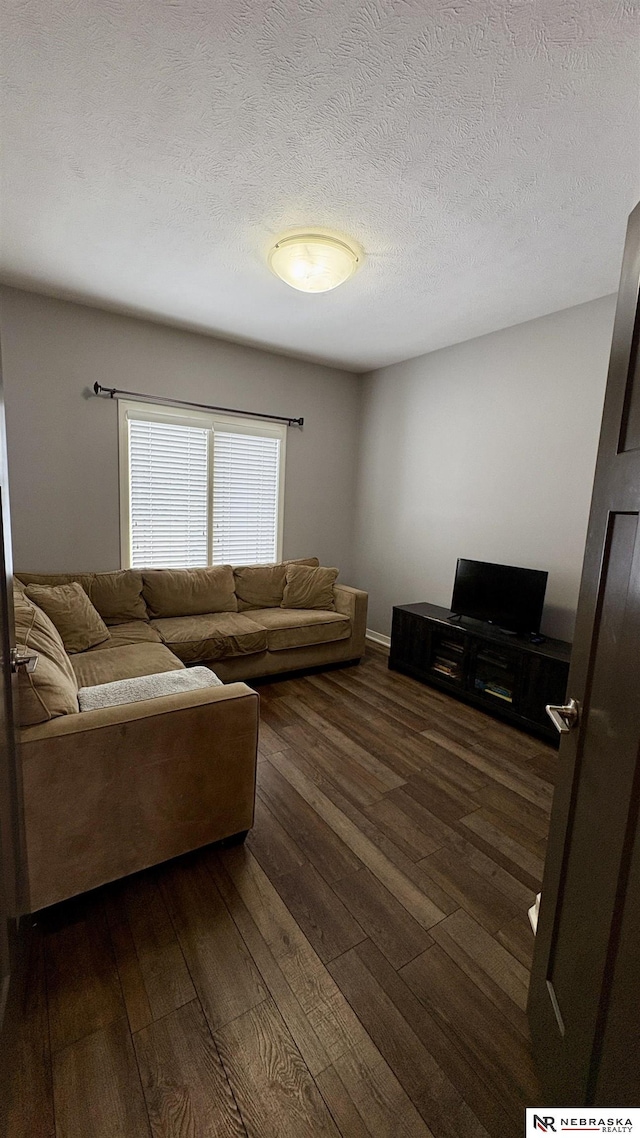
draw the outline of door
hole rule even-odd
[[[638,822],[640,789],[640,401],[638,292],[640,275],[640,204],[629,218],[579,602],[567,695],[580,705],[577,718],[567,710],[560,716],[567,733],[562,735],[558,782],[554,799],[528,1007],[535,1056],[547,1105],[631,1106],[640,1104],[640,838]],[[570,447],[571,423],[567,423],[567,443]]]
[[[19,870],[22,861],[20,854],[19,802],[13,712],[13,697],[14,677],[10,664],[13,641],[13,610],[11,600],[12,571],[3,390],[0,363],[0,664],[1,668],[0,717],[0,1026],[2,1022],[9,985],[11,952],[15,937],[15,917],[19,910],[20,889]]]

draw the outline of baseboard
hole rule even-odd
[[[366,639],[386,648],[390,648],[390,637],[367,628],[366,631]]]

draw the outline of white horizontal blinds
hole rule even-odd
[[[123,563],[135,567],[190,567],[224,563],[267,563],[281,559],[283,489],[286,428],[266,422],[251,422],[193,411],[187,415],[146,404],[121,404],[121,460]]]
[[[281,439],[265,433],[248,431],[244,432],[221,429],[216,422],[214,431],[213,486],[213,531],[212,554],[214,563],[247,564],[274,562],[278,560],[278,536]]]
[[[151,421],[129,417],[130,544],[130,563],[132,567],[188,567],[205,566],[208,562],[208,429],[169,421]]]

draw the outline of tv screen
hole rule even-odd
[[[548,574],[542,571],[458,558],[451,608],[453,613],[492,623],[503,629],[518,633],[539,633]]]

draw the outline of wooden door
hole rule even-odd
[[[619,293],[567,696],[577,699],[581,711],[575,728],[562,737],[559,776],[553,807],[529,1000],[529,1015],[535,1055],[548,1105],[630,1106],[640,1104],[640,835],[638,821],[640,802],[640,408],[639,338],[640,204],[630,216]],[[566,423],[567,447],[571,447],[571,422]],[[571,502],[558,502],[558,509],[571,511]]]
[[[13,711],[14,676],[10,666],[10,655],[13,644],[13,609],[11,601],[12,570],[3,390],[0,364],[0,669],[0,841],[0,1026],[2,1022],[9,985],[12,947],[15,939],[15,918],[18,913],[21,887],[19,872],[21,861],[20,850],[19,803]]]

